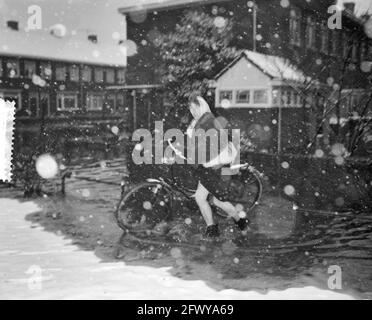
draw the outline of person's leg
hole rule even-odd
[[[211,207],[207,200],[209,192],[203,185],[199,182],[197,189],[194,196],[203,217],[208,227],[209,226],[214,225],[213,215]]]
[[[239,213],[233,205],[229,202],[225,202],[221,201],[215,197],[214,196],[212,200],[214,205],[221,209],[225,212],[232,218],[236,221],[239,221],[240,217],[239,218]]]

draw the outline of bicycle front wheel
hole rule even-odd
[[[165,234],[167,231],[167,223],[171,217],[172,201],[172,195],[170,190],[163,184],[159,182],[144,182],[132,187],[130,190],[123,194],[115,211],[115,218],[119,227],[126,231],[149,234],[153,233],[158,234]]]
[[[243,211],[247,213],[253,209],[259,202],[262,195],[263,187],[260,175],[256,170],[251,171],[247,169],[242,171],[237,175],[232,177],[230,184],[230,193],[228,201],[241,211]],[[216,212],[219,215],[223,217],[229,216],[222,210],[218,208]]]

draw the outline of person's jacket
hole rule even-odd
[[[206,167],[218,167],[224,162],[228,163],[229,161],[223,156],[229,149],[229,142],[231,142],[231,133],[228,129],[228,124],[227,120],[221,117],[216,118],[212,113],[208,112],[203,115],[196,123],[193,130],[188,131],[188,140],[186,144],[187,148],[187,157],[189,160],[193,158],[196,164]],[[193,152],[195,156],[192,158]]]

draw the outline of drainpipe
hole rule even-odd
[[[134,90],[132,91],[133,101],[133,132],[136,128],[137,130],[137,117],[136,110],[137,112],[136,97],[136,90]]]

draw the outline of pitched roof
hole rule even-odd
[[[123,6],[119,8],[119,12],[124,14],[132,12],[145,10],[149,11],[156,10],[167,9],[181,7],[186,7],[192,5],[201,5],[214,2],[226,1],[228,0],[139,0],[141,1],[135,0],[130,0]]]
[[[298,82],[302,83],[306,81],[306,77],[304,73],[295,66],[291,64],[289,60],[281,57],[276,56],[266,55],[261,53],[245,50],[233,61],[220,72],[216,75],[215,80],[219,78],[229,70],[235,64],[242,59],[247,59],[251,63],[257,67],[263,72],[273,79]]]
[[[26,32],[22,30],[17,31],[6,28],[0,28],[0,55],[42,59],[80,63],[89,64],[113,66],[125,67],[126,63],[125,50],[121,50],[120,46],[109,43],[94,43],[86,39],[82,39],[76,36],[67,35],[63,37],[56,37],[44,31],[39,31],[33,30]]]

